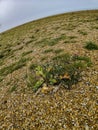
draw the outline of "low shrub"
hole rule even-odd
[[[90,41],[89,43],[88,41],[84,47],[89,50],[98,50],[98,45],[97,45],[94,43]]]
[[[81,72],[88,66],[88,60],[86,58],[77,56],[77,58],[74,57],[76,56],[71,56],[68,54],[64,54],[62,55],[61,55],[54,57],[52,61],[49,63],[41,65],[31,65],[30,68],[30,73],[28,77],[27,82],[29,87],[32,87],[33,90],[36,91],[45,84],[48,86],[54,85],[53,86],[61,85],[69,89],[71,89],[71,86],[74,84],[78,83],[81,76]]]

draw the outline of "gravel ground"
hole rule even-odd
[[[29,92],[29,91],[25,93],[14,92],[10,94],[6,95],[2,94],[2,100],[0,103],[0,129],[3,130],[66,130],[64,129],[71,130],[97,130],[98,128],[98,86],[97,82],[95,83],[94,84],[95,78],[93,81],[92,77],[97,74],[93,70],[93,76],[92,73],[89,79],[87,76],[90,72],[85,74],[87,75],[86,76],[79,84],[73,86],[71,90],[65,90],[67,89],[61,87],[57,90],[55,91],[56,88],[52,87],[52,86],[48,88],[44,87],[37,92],[38,93]]]

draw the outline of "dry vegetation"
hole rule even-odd
[[[98,128],[98,67],[98,10],[92,11],[87,11],[71,13],[64,14],[46,18],[42,19],[17,27],[13,29],[0,34],[0,130],[97,130]],[[49,66],[45,68],[45,66]],[[36,90],[36,92],[32,90]]]

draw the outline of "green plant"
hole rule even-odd
[[[95,20],[96,20],[97,22],[98,18],[97,16]]]
[[[66,26],[66,30],[72,30],[76,28],[77,26],[78,25],[74,25],[70,23]]]
[[[13,54],[13,50],[9,49],[11,48],[6,48],[8,49],[5,49],[1,51],[0,52],[0,59],[2,59],[12,55]]]
[[[3,65],[3,61],[4,60],[0,59],[0,66]]]
[[[61,85],[65,87],[67,86],[68,89],[70,89],[72,85],[78,83],[79,80],[81,76],[81,72],[89,65],[87,63],[89,62],[88,58],[71,56],[68,54],[64,54],[57,56],[54,58],[53,59],[50,63],[41,65],[31,65],[30,68],[30,72],[31,72],[28,77],[27,82],[28,80],[28,86],[32,87],[34,91],[36,91],[45,84],[48,86],[52,85],[56,86],[54,85]]]
[[[4,54],[0,53],[0,58],[1,60],[4,56]]]
[[[12,88],[10,90],[10,92],[16,91],[17,86],[16,85],[12,86]]]
[[[57,54],[58,54],[64,51],[62,50],[64,49],[58,49],[53,52]]]
[[[48,41],[48,45],[50,46],[54,46],[54,45],[58,44],[58,43],[61,39],[61,37],[57,37],[59,38],[50,39],[52,40]]]
[[[83,35],[87,35],[87,32],[80,30],[78,30],[79,33]]]
[[[47,56],[46,58],[45,56],[41,58],[41,61],[43,61],[47,60]]]
[[[34,39],[35,38],[34,35],[32,35],[28,38]]]
[[[85,48],[89,50],[98,50],[98,45],[97,45],[94,43],[90,41],[89,42],[88,41],[84,47]]]
[[[65,43],[70,43],[70,40],[65,40],[64,43],[67,44]]]
[[[98,29],[98,26],[94,25],[96,26],[92,26],[92,29]]]
[[[53,46],[57,44],[58,44],[58,42],[65,39],[66,37],[63,33],[61,36],[54,38],[48,39],[44,39],[36,43],[37,45],[41,45],[42,47],[47,46]]]
[[[67,62],[68,62],[69,58],[70,60],[70,55],[67,53],[59,55],[58,55],[52,58],[52,60],[59,61],[63,60]]]
[[[33,52],[31,49],[30,51],[24,52],[23,51],[22,56],[25,56]]]
[[[66,38],[64,40],[65,45],[67,43],[76,43],[78,41],[74,40],[78,37],[74,36],[66,36]]]
[[[78,37],[75,36],[68,36],[69,39],[74,39]]]
[[[33,40],[32,39],[28,40],[25,44],[27,45],[31,43],[32,43]]]
[[[53,49],[48,49],[43,52],[45,53],[53,52]]]
[[[3,79],[2,76],[1,78],[0,76],[0,83]]]
[[[95,29],[98,29],[98,26],[96,26]]]
[[[39,66],[32,65],[31,67],[30,65],[30,70],[33,70],[33,75],[31,74],[30,73],[27,77],[27,86],[32,88],[35,93],[42,85],[44,81],[43,78],[39,77],[39,75],[43,76],[43,72],[41,67]]]
[[[73,58],[73,60],[84,61],[87,63],[83,65],[90,66],[92,65],[91,59],[89,57],[83,56],[74,55]]]

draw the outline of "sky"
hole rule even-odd
[[[32,21],[41,18],[56,14],[58,14],[66,12],[81,10],[96,9],[98,9],[98,0],[0,0],[0,32],[2,32],[14,27],[30,21]]]

